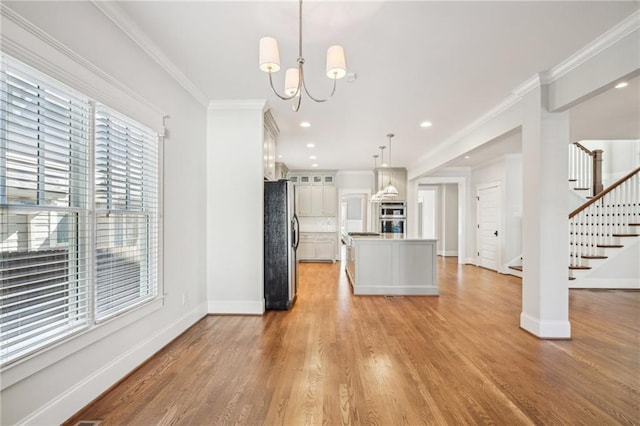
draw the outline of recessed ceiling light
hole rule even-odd
[[[431,127],[432,125],[432,123],[428,121],[425,121],[420,124],[420,127],[425,128]]]
[[[465,158],[463,159],[468,159],[471,157],[468,155],[463,157]]]
[[[281,159],[284,157],[282,155],[278,155],[278,158]]]
[[[300,127],[307,128],[311,126],[310,122],[304,121],[300,123]]]
[[[624,81],[622,82],[621,82],[615,85],[616,90],[617,89],[624,88],[628,86],[628,82]]]
[[[314,160],[317,158],[315,155],[312,155],[308,158]]]
[[[311,167],[315,167],[314,168],[319,166],[317,165],[319,164],[315,163],[311,165],[313,166]]]
[[[316,146],[312,143],[309,143],[305,145],[307,146],[305,147],[309,148],[313,148]]]

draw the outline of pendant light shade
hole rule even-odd
[[[285,94],[290,97],[300,95],[299,86],[299,69],[295,68],[290,68],[286,70],[285,79]]]
[[[327,51],[327,55],[326,68],[327,77],[333,79],[338,79],[343,78],[346,74],[346,61],[343,47],[338,45],[330,46]]]
[[[259,44],[259,66],[262,71],[267,72],[278,72],[280,69],[280,60],[278,44],[276,39],[271,37],[261,37]]]

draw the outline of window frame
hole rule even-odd
[[[116,331],[136,322],[164,306],[162,267],[163,263],[163,228],[162,224],[163,208],[163,148],[164,142],[163,131],[154,130],[130,116],[122,114],[128,118],[153,131],[156,135],[156,149],[157,185],[155,189],[157,199],[156,222],[155,228],[157,245],[154,274],[156,278],[154,296],[121,312],[103,319],[96,320],[96,308],[93,295],[96,291],[95,239],[96,233],[95,166],[95,135],[94,128],[96,120],[95,108],[91,107],[91,125],[88,156],[89,169],[88,198],[87,208],[88,212],[79,212],[77,208],[65,208],[55,209],[55,212],[66,212],[80,215],[85,214],[88,218],[85,231],[88,235],[88,259],[89,290],[91,294],[89,300],[89,323],[86,327],[71,334],[51,341],[34,351],[7,361],[0,364],[1,379],[0,384],[2,390],[25,377],[79,350]],[[2,54],[18,61],[62,85],[81,93],[96,102],[97,98],[90,93],[75,89],[49,72],[39,70],[37,66],[33,66],[3,48]],[[0,205],[7,212],[17,209],[39,207],[14,205],[9,204],[4,190],[0,199]],[[0,151],[0,176],[6,179],[6,150]],[[76,239],[80,237],[81,229],[74,234]],[[68,243],[59,243],[61,247],[70,245]],[[0,188],[5,189],[4,181]]]

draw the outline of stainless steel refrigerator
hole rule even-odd
[[[295,212],[295,187],[290,181],[284,180],[270,181],[264,183],[264,293],[266,309],[289,309],[294,303],[297,292],[298,267],[296,253],[299,241],[299,222]]]

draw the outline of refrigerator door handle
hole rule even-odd
[[[297,250],[299,243],[299,222],[298,218],[296,214],[294,214],[292,224],[293,248]]]

